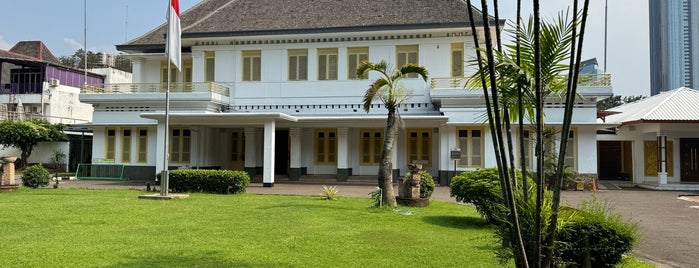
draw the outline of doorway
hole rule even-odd
[[[244,130],[239,128],[234,129],[228,129],[229,147],[228,151],[229,169],[232,170],[244,170],[245,162],[245,141]]]
[[[598,141],[598,175],[601,180],[632,180],[633,169],[632,158],[632,141]]]
[[[681,182],[699,182],[699,138],[680,138],[680,151],[681,173]]]
[[[290,141],[289,130],[285,130],[277,129],[275,132],[275,175],[287,175],[287,177],[289,173],[290,159]]]

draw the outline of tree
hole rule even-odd
[[[597,102],[597,110],[607,110],[621,105],[638,101],[643,99],[647,96],[640,95],[636,96],[624,96],[622,99],[622,96],[618,95],[613,95],[613,96]]]
[[[67,56],[62,56],[58,57],[59,62],[64,65],[70,67],[78,69],[85,69],[85,51],[82,49],[78,49],[73,55]],[[124,55],[120,54],[115,56],[114,65],[113,67],[122,71],[131,72],[132,70],[131,60]],[[92,51],[87,51],[87,69],[103,67],[106,66],[101,62],[100,57],[100,53],[96,53]]]
[[[20,160],[17,165],[21,167],[27,164],[27,160],[31,154],[35,146],[40,142],[67,141],[67,136],[62,132],[63,124],[52,124],[45,120],[40,120],[35,119],[22,121],[6,120],[0,122],[0,145],[7,147],[17,147],[21,152]]]
[[[365,60],[357,69],[357,77],[366,77],[370,71],[379,72],[382,76],[373,82],[366,92],[363,101],[363,107],[367,114],[370,110],[372,102],[376,100],[380,100],[388,111],[386,128],[383,145],[381,160],[379,167],[378,182],[379,186],[382,190],[384,203],[389,204],[393,209],[397,206],[393,189],[392,166],[392,154],[395,137],[397,131],[396,118],[398,114],[398,107],[407,99],[409,91],[402,83],[401,80],[406,74],[417,74],[421,76],[426,83],[428,76],[428,72],[426,67],[411,63],[406,64],[398,69],[391,70],[385,61],[374,63]]]

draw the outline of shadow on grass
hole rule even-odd
[[[289,264],[278,262],[257,262],[239,261],[227,259],[217,252],[211,252],[198,256],[185,256],[176,254],[168,255],[163,254],[146,256],[138,259],[133,259],[123,262],[101,267],[131,267],[135,268],[146,267],[279,267],[288,266]]]
[[[428,223],[439,226],[452,228],[463,229],[482,228],[486,228],[490,227],[483,218],[477,217],[448,216],[425,216],[422,220]]]

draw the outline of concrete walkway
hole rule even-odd
[[[699,267],[699,258],[696,257],[699,252],[699,203],[698,192],[653,191],[636,188],[622,188],[618,190],[601,190],[597,192],[565,191],[562,195],[562,205],[575,206],[584,200],[588,200],[594,197],[599,201],[608,202],[627,219],[639,223],[642,239],[637,247],[635,252],[639,257],[660,267]],[[247,193],[258,194],[304,195],[318,195],[321,191],[322,184],[308,184],[278,183],[271,187],[262,187],[262,183],[251,183],[247,189]],[[61,181],[60,188],[78,188],[101,189],[114,188],[145,189],[145,182],[135,181]],[[369,193],[375,190],[375,186],[367,185],[338,185],[339,195],[344,196],[367,198]],[[456,202],[454,198],[449,196],[449,188],[437,186],[431,199],[446,202]],[[328,182],[328,186],[334,185]]]

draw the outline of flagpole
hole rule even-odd
[[[170,60],[172,45],[166,45],[167,47],[166,53],[168,66],[167,71],[167,81],[165,93],[165,116],[164,137],[163,160],[163,169],[161,173],[161,190],[160,192],[161,196],[168,196],[169,181],[168,166],[169,159],[168,155],[169,139],[169,92],[171,80],[171,64]],[[171,21],[172,11],[171,4],[168,0],[168,29],[169,29]],[[168,31],[167,39],[169,43],[171,33]]]

